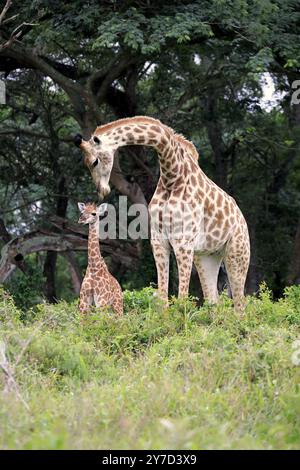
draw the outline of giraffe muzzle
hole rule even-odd
[[[84,217],[80,216],[78,222],[80,224],[86,224],[87,222],[87,221]]]
[[[98,196],[100,201],[104,199],[110,192],[110,187],[109,185],[101,186],[100,182],[98,185],[97,183],[97,190]]]

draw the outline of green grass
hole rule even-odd
[[[54,306],[41,305],[26,312],[19,311],[9,296],[0,290],[0,340],[6,343],[6,356],[13,366],[22,350],[21,358],[15,369],[14,375],[21,396],[28,406],[13,392],[0,392],[0,447],[6,449],[166,449],[300,449],[300,366],[294,365],[292,359],[294,341],[300,337],[300,287],[287,288],[284,298],[274,303],[264,286],[259,298],[249,298],[245,318],[235,316],[230,300],[224,296],[219,306],[197,308],[191,300],[185,302],[175,301],[168,311],[162,311],[151,288],[138,292],[125,292],[126,310],[124,318],[117,318],[111,313],[93,313],[83,328],[80,323],[76,304],[60,303]],[[5,387],[5,376],[0,370],[0,391]]]

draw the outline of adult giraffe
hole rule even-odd
[[[86,141],[79,135],[75,136],[74,142],[84,153],[84,162],[90,171],[100,197],[105,197],[110,191],[109,182],[115,151],[120,147],[128,145],[144,145],[154,147],[158,153],[160,165],[160,176],[155,192],[149,205],[151,225],[151,242],[157,269],[159,294],[167,304],[168,292],[170,246],[174,251],[178,265],[179,281],[178,295],[187,297],[193,261],[198,272],[205,299],[213,303],[218,300],[217,281],[220,265],[224,261],[236,310],[241,311],[244,305],[244,286],[249,265],[250,247],[247,224],[235,200],[208,178],[198,165],[198,153],[193,144],[158,120],[148,117],[139,116],[119,120],[97,127],[90,140]],[[183,231],[173,230],[181,220]]]

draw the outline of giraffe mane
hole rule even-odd
[[[197,161],[199,156],[196,148],[193,143],[188,140],[182,135],[176,133],[173,129],[162,123],[157,119],[151,117],[145,116],[134,116],[136,117],[123,118],[107,124],[102,125],[97,127],[94,133],[96,135],[100,135],[108,131],[113,129],[121,124],[122,125],[138,123],[147,123],[149,122],[160,126],[168,130],[172,134],[173,134],[178,141],[186,147],[190,149],[193,158]]]

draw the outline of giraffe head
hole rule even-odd
[[[79,202],[78,205],[79,210],[81,214],[79,218],[78,223],[83,224],[94,224],[98,222],[100,216],[104,214],[107,210],[107,204],[102,204],[98,206],[94,203],[83,203]]]
[[[106,138],[100,138],[95,134],[88,140],[83,140],[81,135],[77,134],[74,139],[74,143],[84,152],[84,162],[91,174],[93,180],[96,186],[99,197],[102,199],[110,193],[109,179],[113,165],[115,148]]]

